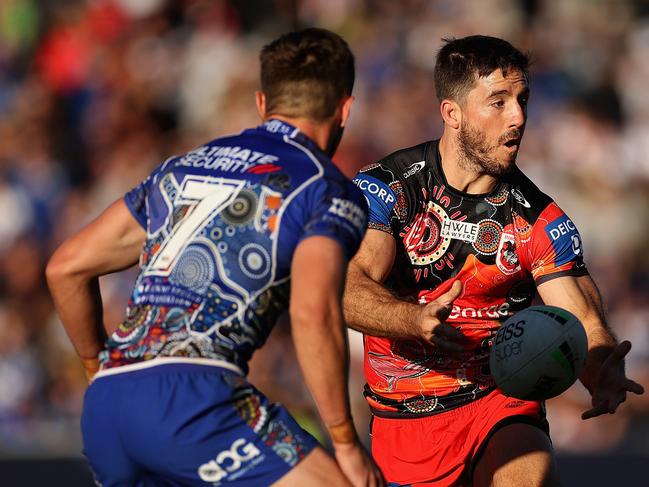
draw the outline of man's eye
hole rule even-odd
[[[494,106],[500,108],[504,106],[505,104],[503,100],[498,100],[493,103],[492,102],[492,106]]]

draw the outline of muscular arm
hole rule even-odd
[[[580,379],[593,397],[593,409],[583,414],[584,419],[608,412],[614,412],[621,402],[625,400],[627,391],[642,394],[643,388],[626,377],[624,370],[624,357],[630,349],[630,341],[618,345],[616,338],[606,323],[600,294],[594,282],[590,276],[571,277],[567,276],[544,282],[538,286],[539,294],[545,303],[561,307],[573,313],[583,324],[588,337],[588,357]]]
[[[462,287],[457,281],[449,291],[427,305],[413,303],[397,297],[382,285],[392,269],[396,252],[396,243],[392,236],[384,232],[370,229],[366,234],[359,250],[349,265],[344,300],[344,308],[346,321],[351,328],[369,335],[380,337],[425,339],[450,352],[462,352],[463,335],[453,327],[443,323],[451,309],[453,301],[461,293]]]
[[[292,260],[290,310],[292,333],[298,360],[307,384],[315,400],[321,416],[331,435],[337,461],[344,473],[353,485],[373,486],[384,485],[379,471],[365,453],[357,437],[351,417],[348,388],[349,352],[341,302],[345,273],[345,257],[341,245],[328,237],[312,236],[302,241],[296,249]]]
[[[588,337],[588,345],[589,353],[586,365],[580,378],[584,385],[592,392],[593,382],[599,368],[606,358],[617,345],[617,341],[607,324],[605,319],[601,297],[595,284],[590,276],[571,277],[567,276],[554,279],[543,283],[538,286],[538,291],[545,304],[561,307],[569,311],[577,317],[584,326]]]
[[[100,216],[62,244],[50,259],[46,269],[46,276],[56,309],[71,341],[84,364],[95,359],[102,348],[104,333],[102,315],[102,304],[99,289],[98,277],[127,268],[136,263],[147,234],[133,217],[121,198],[107,208]]]
[[[416,336],[414,328],[413,318],[419,311],[420,306],[415,303],[410,303],[398,298],[382,285],[392,269],[395,257],[396,247],[394,238],[386,232],[369,229],[357,253],[350,263],[347,275],[344,302],[345,317],[349,327],[372,336],[412,338]]]
[[[290,310],[292,333],[298,360],[309,388],[313,395],[325,425],[334,425],[342,423],[350,418],[350,411],[347,381],[349,359],[348,354],[347,336],[345,331],[341,306],[341,299],[345,268],[343,249],[337,242],[326,237],[314,236],[303,240],[298,246],[292,260]]]

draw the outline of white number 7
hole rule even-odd
[[[147,274],[162,275],[169,275],[179,256],[196,235],[225,207],[230,204],[244,186],[246,181],[217,178],[205,176],[187,176],[184,180],[173,206],[184,204],[196,204],[193,208],[174,229],[161,244],[161,248],[147,267]]]

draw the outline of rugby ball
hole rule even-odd
[[[542,305],[531,307],[517,313],[505,321],[501,326],[493,340],[490,355],[490,370],[496,384],[507,396],[528,400],[542,400],[554,397],[562,393],[574,383],[584,367],[588,350],[586,333],[582,324],[572,313],[558,307]]]

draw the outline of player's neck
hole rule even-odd
[[[322,151],[326,150],[332,128],[326,123],[317,123],[310,119],[301,117],[291,117],[273,114],[266,119],[276,119],[288,123],[296,128],[315,143]]]
[[[469,169],[460,160],[460,152],[455,139],[445,134],[441,138],[439,144],[439,151],[441,159],[441,165],[446,181],[454,189],[469,194],[485,194],[491,192],[498,184],[499,180],[493,176]]]

